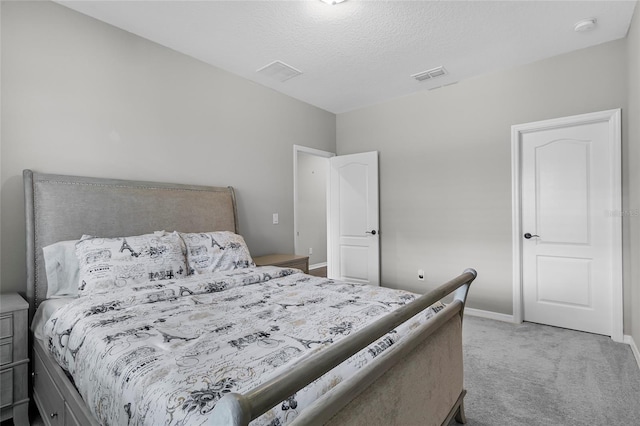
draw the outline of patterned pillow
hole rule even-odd
[[[187,253],[187,261],[189,268],[189,274],[200,274],[208,272],[224,271],[255,266],[245,242],[242,236],[228,231],[220,231],[218,232],[196,233],[180,233],[186,245]]]
[[[147,281],[153,281],[175,279],[186,277],[187,273],[184,242],[176,232],[164,234],[160,233],[126,237],[108,238],[85,236],[76,244],[76,255],[79,261],[80,269],[80,276],[79,293],[82,295],[107,292],[115,288],[122,287]]]

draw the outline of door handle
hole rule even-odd
[[[371,230],[373,231],[366,231],[367,234],[376,235],[377,231],[376,233],[376,230]]]
[[[530,239],[536,237],[536,238],[540,238],[539,235],[533,235],[529,233],[525,233],[524,236],[525,239]]]

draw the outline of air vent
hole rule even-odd
[[[448,73],[444,67],[440,66],[432,69],[415,74],[410,76],[419,81],[423,81],[428,80],[446,75]]]
[[[302,71],[280,61],[275,61],[255,71],[264,75],[276,80],[283,82],[302,74]]]

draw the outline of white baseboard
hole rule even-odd
[[[318,269],[318,268],[327,267],[327,262],[322,262],[324,263],[320,263],[314,264],[309,266],[309,270]]]
[[[490,319],[505,322],[514,323],[514,319],[513,315],[510,315],[493,312],[465,307],[464,314],[472,316]]]
[[[634,355],[639,368],[640,368],[640,351],[634,340],[632,336],[628,335],[625,335],[624,338],[623,342],[629,344]]]

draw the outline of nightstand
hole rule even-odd
[[[20,426],[29,424],[28,413],[28,362],[28,303],[16,293],[0,294],[0,422],[13,418],[14,425]]]
[[[301,269],[305,274],[309,272],[309,257],[290,254],[272,254],[270,255],[262,256],[253,258],[253,260],[257,266],[268,266],[268,265],[286,268],[287,267]]]

